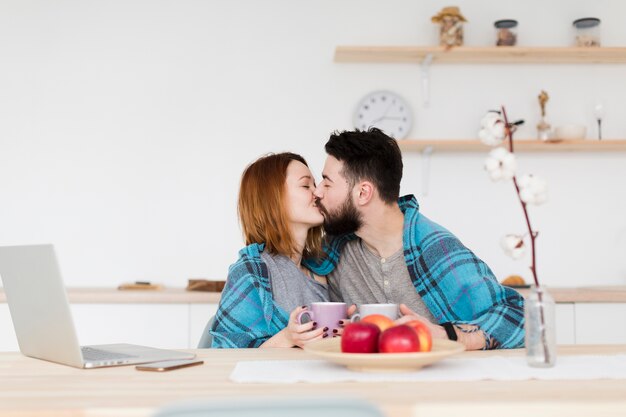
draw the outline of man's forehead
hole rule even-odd
[[[343,168],[343,163],[334,157],[332,156],[328,156],[325,163],[323,175],[330,177],[334,177],[341,176],[341,172]]]

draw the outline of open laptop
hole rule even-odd
[[[0,247],[0,274],[20,349],[23,355],[80,368],[91,368],[144,363],[167,360],[188,359],[195,357],[193,353],[180,352],[127,344],[116,344],[80,347],[78,342],[67,296],[53,246],[49,245],[18,246]]]

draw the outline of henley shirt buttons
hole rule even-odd
[[[386,259],[385,258],[381,258],[381,263],[385,264],[384,263],[386,262]]]
[[[384,285],[389,285],[389,281],[387,280],[385,280],[384,283]]]

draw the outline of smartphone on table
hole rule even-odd
[[[189,360],[173,360],[142,364],[136,366],[136,369],[142,371],[151,371],[162,372],[167,371],[193,366],[200,365],[204,363],[204,361],[199,359],[193,359]]]

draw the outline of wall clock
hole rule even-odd
[[[376,91],[366,95],[359,103],[354,113],[353,120],[355,128],[362,130],[366,130],[370,127],[376,127],[380,129],[388,135],[396,139],[402,139],[406,138],[410,131],[412,124],[412,113],[406,101],[401,97],[395,93],[387,91]]]

